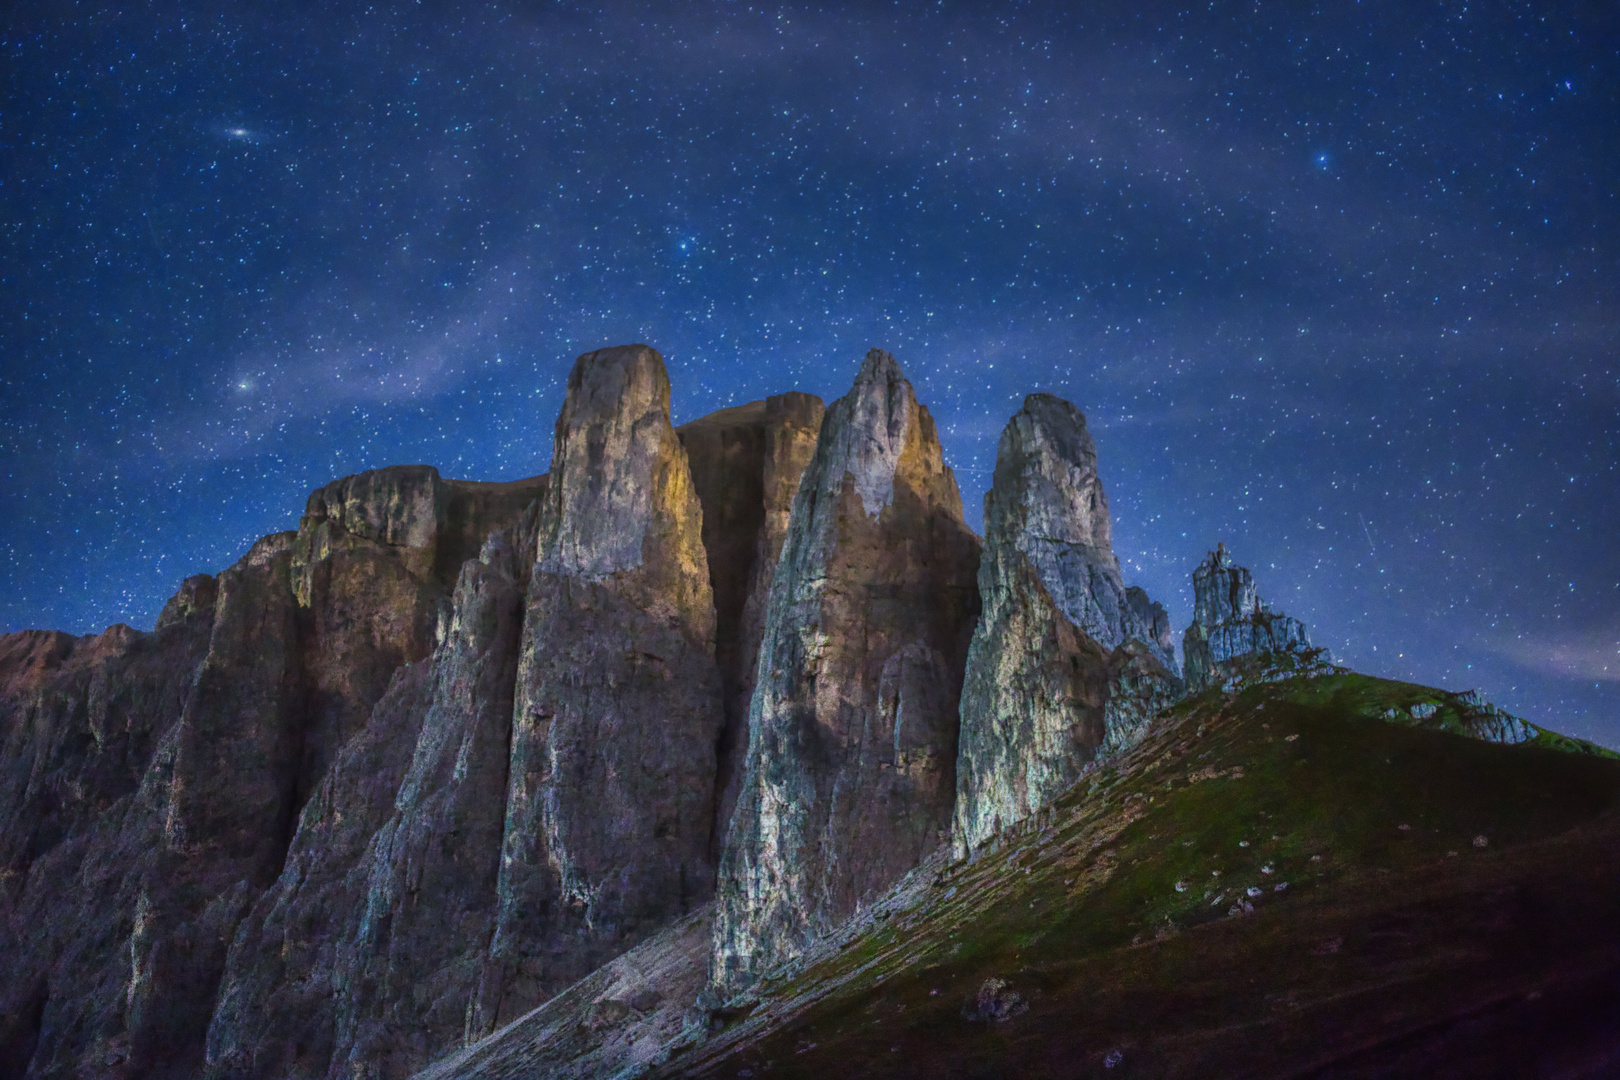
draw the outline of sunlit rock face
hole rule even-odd
[[[1310,643],[1303,623],[1273,611],[1258,597],[1249,569],[1235,565],[1221,543],[1194,571],[1195,615],[1183,638],[1188,688],[1192,693],[1222,682],[1231,671],[1233,662],[1246,657],[1310,649]]]
[[[978,540],[963,522],[959,491],[942,455],[932,419],[888,353],[870,351],[850,392],[827,409],[814,455],[799,486],[769,593],[750,713],[747,762],[720,865],[713,974],[717,993],[740,990],[772,964],[796,956],[806,942],[852,913],[861,899],[891,884],[947,836],[954,791],[958,700],[966,648],[977,606]]]
[[[977,575],[983,610],[969,653],[962,701],[953,838],[960,855],[999,830],[1029,816],[1071,785],[1096,755],[1130,746],[1149,718],[1179,693],[1165,611],[1138,588],[1125,589],[1111,541],[1111,524],[1092,439],[1080,411],[1062,399],[1040,394],[1029,396],[1002,433],[992,488],[985,500],[985,553]]]
[[[540,507],[535,563],[527,594],[516,679],[495,932],[476,1011],[494,1023],[527,1010],[712,895],[714,877],[710,840],[715,798],[715,749],[724,722],[720,680],[715,660],[715,614],[698,501],[685,452],[669,420],[669,385],[661,356],[639,344],[587,353],[576,362],[557,426],[548,492]]]

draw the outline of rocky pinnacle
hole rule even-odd
[[[498,1022],[528,1009],[709,897],[714,873],[709,845],[714,799],[715,749],[723,719],[710,577],[701,536],[702,515],[685,453],[669,421],[669,382],[659,353],[636,344],[582,355],[575,364],[557,427],[547,496],[540,508],[536,560],[528,590],[516,682],[495,935],[477,1009],[480,1016]]]
[[[862,899],[893,883],[946,836],[954,790],[958,697],[963,659],[977,604],[978,541],[963,522],[958,488],[944,459],[931,418],[888,353],[870,351],[850,392],[827,409],[816,451],[799,485],[782,553],[770,586],[749,721],[749,746],[737,802],[721,861],[712,978],[720,995],[744,988],[769,966],[797,955],[808,941],[851,914]]]
[[[1192,693],[1221,682],[1234,660],[1247,656],[1307,649],[1311,646],[1304,625],[1291,617],[1273,612],[1258,596],[1249,570],[1233,563],[1223,543],[1194,570],[1195,615],[1183,638],[1188,688]]]
[[[1140,725],[1140,713],[1168,702],[1177,690],[1166,615],[1139,589],[1125,590],[1113,548],[1107,502],[1097,473],[1095,448],[1081,413],[1070,403],[1043,393],[1029,396],[1002,433],[992,488],[985,498],[985,553],[977,575],[983,608],[966,664],[953,833],[958,853],[964,853],[1001,828],[1025,818],[1075,782],[1084,766],[1104,747],[1127,745]]]

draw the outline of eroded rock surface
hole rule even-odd
[[[398,667],[428,658],[463,561],[474,557],[491,532],[510,523],[541,491],[538,478],[503,484],[445,481],[431,465],[388,467],[336,480],[311,494],[293,548],[292,578],[300,609],[300,662],[307,684],[299,778],[299,801],[320,781],[338,748],[362,726]]]
[[[26,785],[8,788],[12,803],[4,830],[7,857],[1,998],[7,1020],[0,1034],[0,1056],[16,1074],[142,1076],[185,1074],[199,1064],[202,1038],[231,935],[248,902],[275,876],[288,833],[300,692],[291,631],[295,606],[287,579],[291,533],[264,538],[218,579],[215,605],[174,604],[163,630],[147,635],[119,626],[96,638],[64,641],[60,635],[24,635],[4,677],[8,723],[3,775],[11,781],[23,756],[33,757]]]
[[[1188,690],[1194,692],[1222,683],[1245,658],[1298,652],[1311,648],[1306,629],[1300,621],[1272,611],[1258,596],[1249,570],[1234,563],[1221,543],[1194,571],[1195,612],[1193,622],[1184,633],[1183,642]]]
[[[342,977],[368,887],[366,856],[373,833],[389,816],[427,707],[433,675],[426,662],[401,667],[361,730],[347,742],[303,808],[279,878],[253,904],[235,931],[207,1034],[206,1075],[233,1080],[258,1077],[309,1080],[326,1077],[337,1043],[336,1003],[345,986]]]
[[[447,1048],[488,1033],[493,1023],[476,1009],[479,982],[494,930],[513,701],[522,625],[524,589],[535,556],[531,522],[493,535],[480,558],[463,564],[447,636],[434,655],[429,704],[410,765],[394,801],[394,812],[374,835],[363,861],[367,882],[359,926],[341,956],[336,1071],[370,1069],[382,1077],[408,1076]]]
[[[1138,588],[1126,589],[1111,539],[1112,526],[1105,493],[1098,473],[1095,446],[1082,413],[1069,402],[1048,394],[1031,394],[1010,421],[998,446],[996,477],[986,503],[986,530],[988,543],[990,499],[998,499],[996,509],[1009,544],[1029,561],[1060,611],[1094,641],[1110,650],[1133,638],[1144,643],[1170,672],[1177,670],[1167,612]]]
[[[714,885],[709,840],[714,803],[715,749],[723,721],[720,680],[714,657],[715,620],[709,570],[701,538],[702,514],[684,451],[669,421],[669,382],[660,356],[644,345],[588,353],[577,360],[557,425],[550,485],[540,509],[536,558],[527,598],[513,721],[496,931],[478,1005],[479,1015],[498,1023],[519,1015],[708,898]]]
[[[722,679],[725,720],[717,752],[717,805],[710,848],[718,855],[736,800],[747,743],[747,721],[770,586],[785,538],[793,501],[803,473],[814,453],[825,408],[820,398],[804,393],[789,393],[707,415],[678,429],[703,511],[703,539],[708,558],[716,608],[716,657]]]
[[[1001,435],[992,489],[985,497],[985,554],[978,571],[983,610],[970,647],[964,684],[953,835],[958,854],[963,854],[997,831],[1029,816],[1074,783],[1096,755],[1130,746],[1149,718],[1179,694],[1165,611],[1138,588],[1125,589],[1112,546],[1108,507],[1097,471],[1095,447],[1079,410],[1057,397],[1031,394]]]
[[[889,355],[873,349],[864,361],[852,391],[827,409],[814,457],[803,475],[770,589],[750,716],[746,769],[722,858],[715,935],[714,980],[720,994],[743,988],[767,967],[798,954],[807,942],[853,912],[861,899],[893,883],[947,835],[954,787],[958,693],[967,641],[977,609],[978,540],[963,523],[957,483],[944,461],[932,420]]]
[[[712,934],[712,906],[706,905],[681,918],[477,1044],[443,1058],[419,1074],[419,1080],[510,1080],[515,1077],[544,1077],[548,1080],[596,1080],[603,1077],[637,1077],[665,1059],[684,1031],[690,1006],[705,985]]]
[[[472,1000],[493,921],[495,881],[504,808],[505,769],[523,584],[533,560],[535,505],[490,538],[480,558],[464,564],[441,642],[430,660],[402,666],[361,730],[348,740],[304,807],[281,876],[254,906],[236,934],[208,1037],[208,1072],[222,1078],[347,1076],[356,1062],[377,1076],[404,1076],[467,1036],[467,1004]],[[528,493],[544,492],[543,477],[522,484]]]

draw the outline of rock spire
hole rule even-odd
[[[1194,571],[1195,615],[1183,638],[1188,688],[1192,693],[1220,683],[1233,671],[1233,663],[1245,657],[1310,649],[1310,643],[1303,623],[1272,611],[1258,596],[1249,569],[1234,564],[1222,542]]]
[[[968,656],[962,702],[953,837],[960,855],[1000,829],[1026,817],[1071,785],[1098,752],[1129,746],[1147,718],[1179,693],[1165,611],[1138,588],[1125,589],[1112,545],[1107,501],[1098,475],[1095,449],[1082,413],[1068,402],[1046,394],[1030,395],[1002,433],[992,487],[985,499],[985,553],[977,574],[983,609]]]
[[[966,645],[977,608],[976,572],[980,544],[963,522],[956,479],[945,464],[932,419],[889,353],[869,351],[850,392],[827,409],[814,457],[801,480],[769,594],[750,714],[746,766],[722,859],[718,889],[713,980],[720,995],[744,988],[770,965],[798,954],[807,942],[851,914],[862,899],[894,882],[946,836],[954,792],[958,695]]]
[[[534,1006],[710,896],[715,872],[710,849],[716,746],[723,720],[710,575],[701,536],[702,514],[685,453],[669,419],[669,384],[661,356],[643,344],[585,353],[575,364],[557,426],[549,485],[539,513],[536,559],[528,588],[515,692],[495,935],[477,1011],[498,1023]]]

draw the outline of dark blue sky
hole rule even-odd
[[[0,261],[0,628],[149,626],[183,576],[229,565],[257,535],[294,526],[308,491],[334,477],[391,463],[429,462],[451,476],[502,480],[544,471],[566,369],[583,349],[646,340],[669,361],[678,420],[789,388],[840,395],[870,344],[892,350],[936,416],[976,525],[1000,427],[1029,390],[1063,394],[1091,418],[1126,573],[1188,621],[1192,565],[1220,539],[1254,571],[1262,592],[1357,669],[1483,693],[1529,719],[1620,747],[1620,265],[1620,24],[1610,4],[1218,3],[1187,9],[1137,3],[744,8],[736,4],[482,7],[204,4],[121,9],[23,2],[4,16]]]

